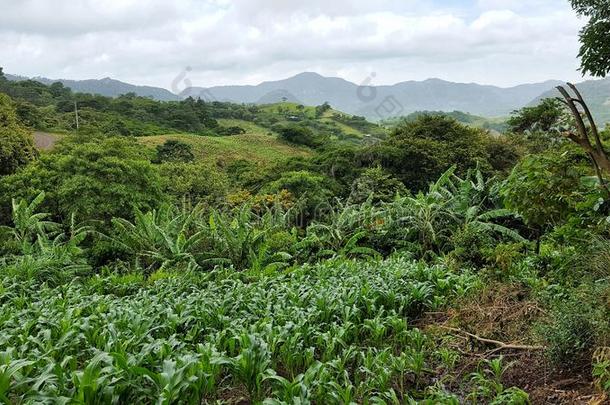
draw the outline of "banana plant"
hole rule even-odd
[[[144,213],[139,210],[135,210],[135,218],[133,223],[125,219],[117,218],[112,220],[115,230],[115,236],[111,239],[137,258],[141,259],[140,263],[149,271],[158,269],[186,267],[198,267],[198,260],[201,255],[200,251],[206,234],[205,230],[196,226],[197,220],[201,218],[203,210],[202,206],[198,206],[189,212],[188,211],[176,212],[175,208],[165,205],[159,209]]]

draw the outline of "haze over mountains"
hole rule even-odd
[[[187,88],[177,95],[163,88],[133,85],[108,78],[97,80],[54,80],[43,78],[33,78],[47,84],[58,81],[78,92],[94,93],[113,97],[130,92],[143,96],[165,101],[177,100],[191,96],[210,100],[263,104],[287,101],[313,106],[328,102],[336,109],[352,114],[364,116],[371,120],[378,120],[424,110],[437,111],[461,111],[485,117],[506,116],[514,110],[536,102],[542,98],[557,96],[554,87],[563,83],[555,80],[506,88],[472,83],[455,83],[437,79],[401,82],[394,85],[370,86],[361,86],[340,78],[325,77],[315,73],[306,72],[284,80],[264,82],[258,85],[217,86],[208,88],[198,87]],[[579,86],[595,115],[602,122],[610,122],[610,79],[583,82]],[[11,80],[22,80],[27,79],[19,76],[5,75]]]

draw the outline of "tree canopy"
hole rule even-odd
[[[25,165],[30,161],[36,157],[36,151],[31,134],[17,119],[16,112],[12,105],[11,100],[7,95],[0,93],[0,175],[6,175],[14,173],[17,169]]]
[[[589,74],[600,77],[605,77],[610,71],[610,1],[606,0],[571,0],[572,6],[580,16],[588,17],[589,21],[581,31],[580,36],[581,46],[579,56],[581,59],[581,69],[584,74]]]

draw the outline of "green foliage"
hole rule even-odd
[[[299,216],[298,223],[305,224],[316,218],[321,219],[325,212],[328,206],[328,202],[332,195],[327,180],[322,176],[306,171],[296,171],[294,172],[286,172],[278,179],[267,184],[262,191],[266,193],[276,194],[284,190],[288,191],[297,198],[297,205],[292,212]]]
[[[494,131],[502,133],[506,131],[506,124],[504,118],[487,118],[474,115],[460,111],[454,111],[450,112],[444,111],[417,111],[405,116],[392,118],[382,121],[384,125],[393,127],[402,123],[415,121],[422,116],[444,116],[454,119],[460,123],[468,125],[477,128]]]
[[[572,291],[562,291],[556,297],[553,303],[553,309],[549,322],[540,326],[540,333],[547,343],[547,353],[550,359],[556,364],[566,366],[584,365],[591,361],[591,356],[595,347],[599,344],[603,344],[610,331],[609,310],[603,299],[603,294],[607,294],[607,286],[602,285],[592,286],[585,285]]]
[[[193,162],[195,158],[190,145],[180,141],[169,139],[164,144],[157,146],[156,151],[157,154],[156,161],[160,163],[167,162],[179,162],[186,163]]]
[[[29,203],[22,199],[19,203],[13,200],[12,206],[13,214],[13,226],[0,228],[1,232],[10,238],[5,247],[8,251],[0,261],[0,272],[5,275],[11,276],[17,280],[43,282],[55,285],[67,283],[75,277],[89,272],[90,268],[87,263],[83,250],[80,245],[92,230],[88,227],[76,224],[74,216],[72,216],[66,231],[59,224],[46,220],[47,214],[35,212],[46,196],[42,193]]]
[[[541,103],[533,107],[525,107],[518,111],[514,111],[507,123],[510,131],[521,134],[528,132],[540,132],[544,133],[553,132],[558,132],[558,127],[564,119],[566,115],[565,106],[557,99],[548,98],[541,101]]]
[[[584,201],[587,194],[595,189],[582,183],[581,178],[589,173],[588,164],[582,156],[568,149],[564,151],[549,151],[543,154],[527,156],[518,164],[502,186],[502,194],[508,207],[519,213],[529,225],[538,229],[547,229],[563,222],[576,211],[578,204]]]
[[[33,142],[32,135],[18,122],[16,114],[9,97],[0,93],[0,176],[12,174],[35,158],[37,155]]]
[[[501,381],[503,375],[511,365],[504,365],[502,357],[491,360],[487,360],[479,364],[479,369],[470,376],[470,382],[474,388],[468,398],[474,403],[487,403],[495,405],[507,404],[514,405],[526,405],[530,404],[529,395],[520,389],[516,387],[506,389]]]
[[[278,131],[280,138],[290,143],[312,147],[316,147],[320,146],[323,142],[323,138],[316,136],[312,130],[304,126],[300,125],[293,124],[285,126],[279,128]]]
[[[572,7],[581,16],[590,18],[587,24],[583,29],[580,34],[581,49],[579,55],[581,59],[581,69],[584,74],[590,74],[594,76],[605,77],[610,71],[610,8],[606,0],[597,1],[595,0],[571,0]]]
[[[399,179],[410,189],[415,191],[425,189],[429,183],[434,181],[444,172],[452,166],[456,164],[458,174],[463,174],[470,168],[480,165],[481,169],[489,170],[488,157],[485,146],[485,133],[477,129],[467,127],[450,118],[444,116],[422,115],[417,120],[405,123],[397,127],[388,139],[372,147],[363,155],[363,159],[379,164],[390,173],[394,175]]]
[[[316,107],[315,110],[316,117],[320,117],[324,115],[327,111],[331,109],[330,103],[326,102]]]
[[[143,213],[136,210],[134,222],[118,218],[113,219],[114,231],[114,242],[126,252],[131,259],[131,266],[142,270],[149,274],[159,269],[166,270],[210,270],[219,265],[223,265],[240,271],[244,270],[263,271],[274,268],[285,267],[292,256],[286,252],[287,246],[274,244],[273,240],[285,226],[283,215],[274,215],[269,211],[260,216],[255,215],[250,206],[246,205],[233,212],[225,212],[213,211],[208,213],[200,206],[179,212],[170,206],[163,206],[160,210]]]
[[[245,134],[246,130],[238,126],[232,126],[228,127],[224,127],[216,128],[215,130],[218,135],[225,136],[231,136]]]
[[[14,175],[0,179],[1,203],[6,210],[11,198],[32,198],[42,191],[46,191],[44,210],[63,220],[69,218],[72,213],[76,213],[83,220],[95,219],[108,221],[113,217],[131,218],[133,208],[149,209],[158,206],[165,198],[161,191],[160,180],[157,168],[153,166],[134,141],[115,138],[110,138],[95,141],[75,142],[67,142]]]
[[[407,191],[403,184],[398,180],[390,175],[385,173],[379,166],[374,168],[366,169],[354,183],[349,198],[350,203],[362,203],[371,198],[374,203],[391,201],[396,195],[405,195]]]
[[[158,166],[161,179],[161,185],[163,192],[169,196],[177,203],[187,202],[191,207],[201,203],[215,206],[221,203],[224,199],[228,190],[228,182],[227,175],[204,163],[165,163]]]
[[[0,206],[4,225],[0,230],[0,401],[15,403],[212,403],[225,401],[273,404],[424,403],[529,403],[527,393],[504,385],[505,365],[498,358],[484,363],[464,381],[454,376],[464,363],[452,337],[414,328],[411,320],[421,323],[468,293],[474,300],[483,280],[527,286],[527,325],[534,323],[538,305],[546,310],[538,338],[545,342],[550,360],[562,367],[574,362],[592,367],[599,388],[607,384],[607,359],[589,357],[596,347],[606,345],[609,333],[607,258],[608,205],[585,158],[554,139],[563,119],[553,101],[515,114],[510,122],[516,134],[506,137],[461,124],[443,114],[423,114],[401,123],[387,139],[383,129],[361,118],[333,111],[328,104],[316,108],[293,104],[258,106],[189,100],[162,103],[128,94],[115,99],[73,93],[59,84],[46,86],[31,82],[8,83],[0,78],[0,90],[16,97],[13,123],[72,131],[74,102],[79,106],[83,123],[77,136],[68,136],[51,151],[0,180]],[[494,323],[503,327],[497,334],[508,335],[521,314]],[[541,150],[543,154],[525,157],[504,182],[498,181],[526,151]],[[541,254],[532,253],[533,244],[521,235],[542,237]],[[474,120],[466,115],[453,113],[460,120]],[[78,225],[77,218],[97,227]],[[131,136],[162,134],[134,140]]]
[[[10,402],[46,402],[61,398],[87,403],[110,402],[204,403],[226,398],[227,392],[247,392],[247,401],[271,401],[333,403],[346,398],[356,402],[365,402],[402,384],[404,390],[393,394],[395,398],[404,400],[426,389],[426,370],[431,369],[435,358],[424,334],[406,324],[405,317],[417,316],[426,310],[433,310],[471,287],[476,280],[470,275],[453,273],[441,267],[431,268],[396,258],[392,260],[365,265],[354,262],[330,263],[321,266],[297,268],[287,273],[246,279],[237,274],[217,271],[206,276],[163,279],[127,296],[97,293],[99,282],[92,286],[74,284],[59,288],[15,283],[11,277],[2,274],[0,317],[3,323],[2,336],[6,351],[0,355],[0,394]],[[412,375],[419,383],[410,383]]]
[[[594,353],[594,360],[592,373],[595,380],[595,384],[600,392],[608,394],[610,393],[610,359],[608,355],[608,347],[598,349],[598,353]]]
[[[571,118],[566,108],[558,99],[552,98],[548,98],[541,101],[538,105],[531,107],[525,107],[519,110],[513,112],[507,123],[512,134],[510,136],[513,141],[526,147],[531,153],[539,153],[549,149],[558,147],[567,142],[561,133],[568,127],[571,127]]]

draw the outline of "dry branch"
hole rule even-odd
[[[493,351],[504,350],[543,350],[546,348],[544,346],[536,345],[523,345],[519,344],[507,343],[496,340],[484,338],[474,334],[464,331],[460,329],[440,325],[441,328],[460,334],[465,335],[480,342],[493,345],[498,347]]]

